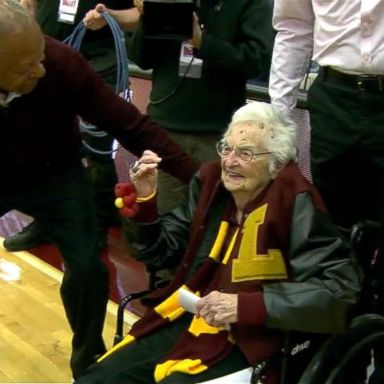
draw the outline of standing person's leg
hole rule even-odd
[[[215,144],[220,140],[221,136],[218,134],[199,134],[179,133],[171,131],[167,131],[168,135],[176,142],[193,158],[203,162],[211,161],[217,159],[217,156]],[[158,194],[157,201],[160,214],[164,213],[175,207],[187,191],[187,186],[168,174],[160,170],[158,178]]]
[[[376,312],[381,312],[380,296],[384,298],[384,286],[382,282],[384,267],[384,261],[381,257],[384,253],[384,133],[384,111],[382,107],[384,100],[384,92],[370,92],[344,88],[327,82],[320,76],[311,89],[309,95],[309,101],[311,116],[312,141],[311,146],[312,173],[314,182],[323,196],[332,216],[336,223],[347,228],[361,220],[380,220],[383,229],[379,242],[381,246],[374,268],[366,274],[368,291],[368,296],[375,299],[374,307]],[[357,364],[349,373],[350,378],[349,382],[365,381],[366,367],[371,361],[371,355],[361,357],[361,365]],[[384,376],[382,365],[384,360],[382,350],[378,348],[374,350],[375,364],[375,371],[370,380],[370,384],[381,383]]]
[[[384,119],[384,111],[382,107],[384,99],[384,92],[369,92],[342,86],[328,81],[324,78],[324,74],[320,72],[319,76],[309,91],[308,99],[311,121],[311,162],[313,179],[314,183],[320,191],[335,222],[339,225],[346,227],[350,227],[358,221],[366,219],[383,221],[384,203],[383,189],[384,161],[384,133],[383,129]]]
[[[75,377],[81,375],[86,368],[95,361],[95,356],[104,353],[105,347],[102,338],[102,334],[108,297],[108,273],[100,258],[100,250],[98,246],[98,235],[96,224],[95,213],[88,180],[86,178],[82,164],[52,178],[29,194],[29,203],[23,204],[20,196],[18,209],[37,218],[41,226],[59,248],[64,261],[64,275],[61,287],[61,295],[68,320],[73,331],[71,367]]]
[[[311,168],[313,183],[319,190],[335,223],[342,227],[349,229],[363,216],[368,209],[369,201],[365,182],[369,180],[369,170],[366,166],[366,160],[359,143],[361,134],[361,107],[360,102],[356,97],[355,92],[338,85],[325,81],[321,72],[309,91],[308,100],[311,125]]]

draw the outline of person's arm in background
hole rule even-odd
[[[137,7],[133,7],[129,9],[123,10],[115,10],[107,8],[104,4],[97,4],[95,8],[87,12],[83,20],[84,24],[88,29],[93,30],[98,30],[104,27],[107,23],[103,17],[102,18],[101,12],[106,12],[116,20],[122,29],[127,31],[134,30],[137,26],[140,15],[140,11]]]
[[[107,8],[104,4],[97,4],[95,8],[86,14],[83,20],[85,26],[91,30],[98,30],[104,27],[107,23],[100,13],[105,11],[115,19],[123,30],[130,31],[135,30],[135,33],[131,39],[130,45],[129,56],[137,65],[144,69],[150,69],[153,67],[151,59],[157,57],[158,45],[160,44],[148,44],[151,46],[144,45],[144,37],[141,22],[141,15],[143,12],[143,0],[134,0],[134,7],[124,10],[116,10]]]
[[[269,86],[269,92],[272,104],[278,106],[283,112],[288,113],[295,107],[297,100],[297,95],[300,84],[308,68],[312,54],[313,48],[314,14],[311,0],[290,1],[284,0],[275,0],[274,7],[273,22],[273,26],[277,32],[273,52]]]
[[[36,10],[37,6],[38,0],[20,0],[20,4],[24,7],[27,8],[32,15],[35,15]]]
[[[225,39],[210,32],[202,30],[196,17],[194,21],[194,35],[192,40],[192,44],[196,49],[196,56],[208,62],[211,66],[229,73],[235,76],[241,76],[245,78],[249,78],[256,77],[260,72],[261,68],[269,62],[273,44],[274,36],[274,32],[271,23],[272,16],[270,5],[264,0],[262,1],[248,1],[244,3],[236,21],[236,27],[232,26],[233,30],[232,35]],[[216,17],[220,19],[220,12],[228,18],[231,11],[224,2],[221,9]]]

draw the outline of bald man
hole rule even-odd
[[[83,132],[82,138],[84,143],[84,161],[87,165],[87,175],[90,179],[93,197],[95,202],[98,227],[101,232],[100,241],[106,246],[108,230],[113,225],[120,224],[119,217],[114,205],[114,187],[117,181],[117,177],[114,162],[111,153],[113,139],[112,135],[105,134],[105,127],[96,127],[97,131],[91,134]],[[72,7],[67,7],[68,13],[62,12],[62,0],[20,0],[20,4],[29,9],[35,16],[38,23],[44,34],[62,41],[70,35],[82,20],[88,11],[96,6],[98,0],[77,0]],[[116,57],[113,35],[108,27],[96,32],[88,32],[82,42],[80,51],[97,73],[115,90],[117,72]],[[3,246],[10,251],[19,251],[32,248],[50,241],[37,222],[32,222],[21,231],[5,240]],[[117,8],[117,13],[122,12],[118,9],[133,7],[133,0],[103,0],[107,8]],[[129,14],[123,25],[128,29],[133,29],[135,17],[138,21],[138,12],[135,7],[124,11]],[[98,12],[91,10],[99,16],[95,25],[105,25],[106,21]],[[116,16],[108,11],[111,15]]]
[[[188,181],[198,167],[166,134],[161,128],[139,113],[137,109],[120,98],[100,78],[77,52],[55,40],[43,36],[34,18],[14,0],[0,0],[0,125],[1,129],[0,154],[0,178],[2,182],[0,193],[0,216],[14,208],[34,217],[58,247],[63,258],[65,269],[60,293],[68,320],[73,331],[72,352],[70,363],[74,377],[79,377],[83,372],[105,349],[102,333],[108,296],[108,278],[106,269],[100,260],[94,207],[79,154],[81,143],[77,120],[79,115],[94,125],[109,127],[109,132],[116,137],[125,148],[138,155],[148,148],[162,156],[161,167],[184,182]]]

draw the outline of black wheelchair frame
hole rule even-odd
[[[287,333],[283,347],[279,354],[253,368],[250,384],[262,384],[265,370],[271,362],[280,364],[281,374],[280,384],[363,384],[367,383],[365,375],[366,366],[373,361],[373,357],[378,350],[382,350],[383,357],[382,361],[384,366],[384,317],[380,315],[380,300],[384,301],[383,294],[376,289],[380,284],[377,268],[379,253],[378,240],[381,233],[381,227],[379,223],[368,221],[361,221],[353,227],[350,238],[353,251],[357,264],[362,267],[364,278],[360,304],[347,332],[343,334],[334,335],[312,334],[293,331]],[[160,286],[164,285],[164,281],[157,281],[155,272],[150,272],[149,289],[133,293],[123,298],[119,305],[114,342],[114,346],[124,338],[124,312],[128,304],[134,299],[142,299]],[[359,381],[351,381],[351,372],[347,370],[351,365],[355,366],[355,358],[357,365],[361,365],[362,378],[355,378]],[[384,376],[382,381],[377,381],[368,384],[384,384]]]
[[[353,252],[357,263],[361,268],[364,276],[360,300],[356,308],[356,313],[350,324],[349,330],[343,334],[331,336],[319,349],[297,383],[298,384],[384,384],[384,320],[383,291],[384,283],[379,280],[384,279],[380,275],[381,271],[380,248],[381,244],[382,228],[379,223],[371,221],[361,221],[352,228],[350,239]]]

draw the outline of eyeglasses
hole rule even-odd
[[[237,158],[241,160],[246,163],[247,163],[251,162],[254,158],[260,155],[268,154],[272,153],[268,151],[256,153],[251,150],[251,149],[243,147],[238,147],[232,146],[228,144],[224,141],[221,141],[216,144],[216,148],[218,153],[220,157],[227,157],[234,151]]]

